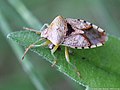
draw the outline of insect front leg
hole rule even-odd
[[[71,63],[69,57],[69,51],[67,47],[65,47],[65,56],[66,60],[75,70],[78,75],[79,77],[80,75],[80,74],[76,66]]]
[[[44,29],[49,27],[49,24],[46,23],[41,27],[40,32],[44,30]]]
[[[30,46],[29,45],[27,49],[26,47],[26,49],[23,56],[22,55],[22,60],[23,60],[26,54],[29,50],[29,49],[37,47],[45,46],[50,44],[51,42],[48,40],[44,42],[39,45],[34,45],[45,38],[41,38],[43,39],[40,39],[36,42],[32,44]]]
[[[54,46],[54,47],[51,51],[51,55],[53,56],[54,60],[52,66],[51,64],[52,67],[56,64],[57,60],[57,59],[54,54],[57,49],[58,49],[59,45],[58,45]]]

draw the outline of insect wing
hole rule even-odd
[[[82,35],[86,37],[86,39],[88,39],[91,44],[91,46],[94,45],[98,46],[102,46],[107,40],[107,36],[105,32],[104,31],[102,32],[98,31],[98,29],[92,28],[88,30],[86,30],[84,31],[84,35]]]
[[[84,21],[86,20],[76,19],[66,18],[66,22],[70,24],[72,27],[72,28],[82,30],[86,30],[91,28],[91,26],[92,28],[91,23]]]
[[[81,35],[72,35],[70,36],[69,36],[63,39],[65,40],[63,41],[62,45],[67,46],[73,48],[79,48],[79,49],[90,46],[89,40],[88,42],[87,39]]]
[[[71,31],[74,31],[68,35],[70,36],[67,36],[64,38],[63,45],[68,46],[74,48],[81,48],[79,49],[86,48],[94,48],[98,46],[102,46],[107,40],[107,36],[104,30],[95,25],[83,20],[82,20],[67,18],[66,20],[69,25],[70,25],[72,29],[75,29]],[[81,29],[84,33],[80,33]],[[69,27],[68,30],[69,32]]]

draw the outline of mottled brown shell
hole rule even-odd
[[[72,48],[76,48],[80,49],[87,48],[85,49],[90,48],[95,48],[97,46],[102,46],[107,40],[107,36],[104,30],[95,25],[83,20],[77,19],[75,19],[67,18],[66,21],[71,27],[70,30],[68,27],[68,31],[70,31],[72,32],[68,34],[70,35],[66,35],[66,38],[65,36],[63,43],[62,41],[62,45],[67,46]],[[81,32],[83,31],[83,33],[79,33]]]
[[[45,29],[45,30],[41,32],[41,37],[47,38],[49,40],[55,45],[59,45],[64,39],[65,34],[67,30],[67,24],[65,20],[62,16],[57,16],[52,22],[49,26],[49,27]]]
[[[65,19],[61,16],[57,16],[52,22],[49,26],[49,27],[45,29],[45,30],[41,32],[41,37],[42,37],[46,38],[52,42],[52,44],[57,45],[61,45],[68,46],[68,47],[81,49],[84,48],[93,48],[97,46],[102,46],[107,40],[107,36],[104,30],[95,25],[88,22],[84,20],[76,19],[67,18]]]

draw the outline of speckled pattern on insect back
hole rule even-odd
[[[106,40],[107,42],[107,37],[105,31],[97,26],[84,20],[76,19],[66,18],[67,25],[68,25],[67,29],[67,33],[65,37],[63,43],[62,41],[62,45],[67,46],[73,48],[83,49],[83,48],[87,49],[89,48],[93,48],[98,46],[102,46],[105,42]]]
[[[102,46],[105,42],[106,40],[107,42],[107,37],[105,31],[97,26],[84,20],[78,19],[74,19],[68,18],[64,19],[63,17],[59,16],[57,16],[52,22],[49,26],[50,27],[46,28],[42,33],[41,31],[41,37],[42,37],[46,38],[52,42],[52,44],[57,45],[61,45],[68,46],[68,47],[81,49],[86,48],[93,48],[97,46]]]
[[[71,63],[69,57],[68,47],[79,49],[86,49],[93,48],[104,45],[107,40],[107,36],[104,30],[97,26],[84,20],[79,19],[65,18],[61,17],[63,16],[57,16],[52,22],[50,25],[47,25],[47,28],[43,30],[38,32],[34,30],[26,28],[28,30],[30,30],[36,32],[36,34],[40,34],[41,38],[41,39],[34,43],[29,46],[24,53],[23,57],[21,58],[23,59],[25,55],[30,48],[36,47],[47,46],[49,47],[51,51],[51,55],[53,56],[54,60],[52,66],[56,65],[57,59],[54,54],[58,48],[62,45],[63,46],[65,46],[65,56],[66,60],[75,70],[79,77],[80,75],[80,74],[76,66]],[[35,44],[43,39],[47,40],[46,41],[39,45],[37,45]]]

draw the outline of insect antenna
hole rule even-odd
[[[31,28],[23,27],[24,30],[26,30],[34,32],[37,34],[41,34],[41,32],[37,30]]]

